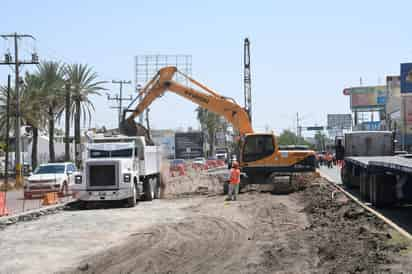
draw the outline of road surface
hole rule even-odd
[[[287,195],[275,195],[253,191],[242,193],[237,202],[224,202],[224,195],[213,195],[209,190],[207,195],[194,195],[179,199],[166,199],[140,203],[134,208],[121,208],[86,210],[69,210],[28,222],[22,222],[0,231],[0,272],[10,273],[218,273],[343,273],[360,271],[373,272],[388,269],[412,270],[407,263],[411,261],[408,256],[405,265],[399,265],[395,258],[399,257],[399,248],[393,248],[387,244],[387,231],[384,225],[338,193],[332,194],[331,186],[323,182],[321,178],[309,179],[307,189]],[[203,180],[190,180],[189,184],[195,184]],[[173,183],[181,185],[181,178]]]

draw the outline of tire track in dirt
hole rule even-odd
[[[186,207],[189,217],[177,223],[155,226],[156,232],[145,238],[134,237],[133,241],[129,241],[119,246],[87,259],[81,265],[84,273],[271,273],[275,271],[285,271],[289,269],[309,269],[313,266],[310,262],[314,260],[307,243],[302,237],[292,240],[296,231],[301,231],[306,225],[304,214],[300,212],[295,203],[288,196],[278,197],[269,194],[253,193],[244,195],[240,201],[233,203],[223,203],[223,197],[214,197],[202,199],[197,203]],[[297,262],[293,260],[296,254],[299,258]],[[70,273],[81,272],[77,269]]]
[[[84,269],[83,273],[194,273],[206,273],[216,265],[223,263],[227,256],[238,244],[242,229],[225,219],[207,216],[198,216],[185,219],[179,223],[164,225],[151,232],[150,237],[139,237],[139,235],[147,235],[137,233],[126,243],[90,258],[86,262],[82,263],[78,269],[71,272],[80,272],[80,269]]]

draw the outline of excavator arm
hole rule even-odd
[[[253,131],[247,112],[232,99],[220,95],[215,92],[204,85],[181,72],[178,71],[176,67],[164,67],[151,79],[141,91],[137,97],[141,99],[140,102],[133,111],[131,115],[124,120],[122,127],[123,133],[130,132],[136,127],[134,119],[146,109],[149,107],[152,102],[163,95],[166,91],[170,91],[193,102],[201,107],[217,114],[221,115],[237,129],[241,135],[249,133],[253,133]],[[173,80],[173,78],[176,73],[180,74],[200,90],[195,89],[181,84]]]

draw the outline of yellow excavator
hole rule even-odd
[[[224,117],[239,132],[240,152],[239,162],[242,172],[247,175],[242,181],[242,183],[251,184],[257,184],[274,183],[278,175],[293,174],[300,172],[311,172],[316,170],[316,163],[315,152],[310,150],[280,150],[276,138],[273,134],[265,133],[254,133],[251,124],[248,114],[244,108],[238,104],[232,99],[221,95],[172,66],[161,68],[156,74],[144,87],[137,96],[141,99],[135,109],[131,110],[125,110],[123,117],[123,121],[120,129],[123,134],[131,136],[137,135],[141,126],[135,122],[135,118],[145,110],[155,100],[163,95],[166,91],[170,91],[193,102],[201,107]],[[199,90],[181,84],[173,79],[176,74],[180,74]],[[279,189],[274,191],[278,193],[287,192],[287,187],[279,185]],[[132,113],[126,118],[128,111]]]

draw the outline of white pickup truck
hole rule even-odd
[[[93,136],[89,136],[90,140],[87,146],[87,158],[84,162],[83,173],[75,175],[75,187],[73,187],[77,199],[83,202],[94,201],[124,201],[131,207],[135,206],[137,199],[143,199],[150,202],[153,199],[160,198],[160,174],[161,152],[159,147],[146,145],[144,137],[130,137],[122,135],[106,136],[103,134],[94,134]]]

